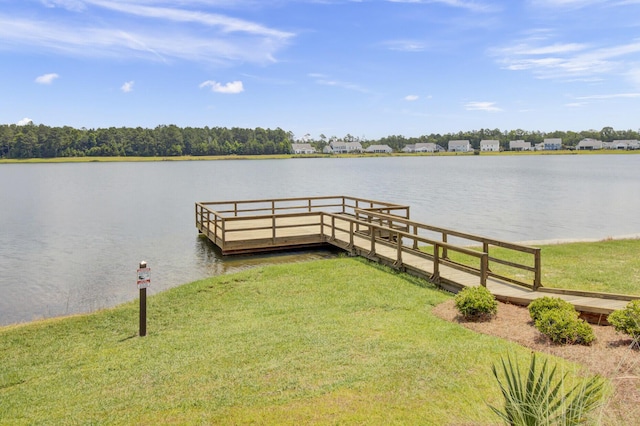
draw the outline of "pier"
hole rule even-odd
[[[500,301],[526,306],[534,299],[545,296],[559,297],[573,304],[584,317],[593,323],[605,323],[607,315],[614,310],[624,308],[628,302],[639,297],[625,295],[561,289],[545,287],[542,282],[541,249],[434,226],[410,220],[410,206],[347,196],[324,196],[274,199],[201,202],[195,203],[195,223],[198,230],[220,248],[223,255],[245,254],[331,245],[340,248],[350,255],[363,257],[424,279],[454,293],[468,286],[484,286]],[[505,252],[517,252],[518,263],[504,258]]]

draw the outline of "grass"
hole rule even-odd
[[[640,239],[627,239],[625,240],[605,240],[597,242],[584,242],[541,245],[542,281],[543,286],[547,287],[635,295],[640,295]],[[533,267],[533,256],[497,247],[491,247],[490,256]],[[495,273],[532,282],[534,274],[498,264],[491,264],[490,268]],[[474,258],[466,257],[450,251],[449,257],[456,261],[478,267],[478,261]]]
[[[0,328],[0,424],[230,424],[249,423],[272,424],[495,424],[499,420],[487,405],[500,404],[501,396],[490,369],[506,353],[525,358],[529,351],[513,343],[473,332],[431,315],[432,307],[451,297],[407,275],[399,274],[360,259],[341,258],[297,264],[272,266],[198,281],[149,297],[148,336],[137,337],[137,302],[86,315]],[[562,369],[577,372],[578,366],[560,361]]]

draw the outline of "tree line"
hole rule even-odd
[[[172,156],[192,155],[196,156],[213,155],[245,155],[290,154],[292,134],[281,129],[254,129],[213,127],[195,128],[189,127],[181,128],[174,125],[161,125],[152,129],[139,127],[133,128],[123,127],[119,128],[77,129],[69,126],[57,127],[29,124],[21,126],[13,125],[0,125],[0,158],[15,158],[19,159],[96,156]]]
[[[453,133],[423,135],[418,137],[407,137],[400,135],[393,135],[384,137],[377,140],[368,140],[348,134],[340,139],[335,136],[327,137],[322,134],[316,139],[311,138],[310,135],[305,135],[305,140],[321,152],[326,145],[335,140],[344,141],[360,141],[364,149],[371,144],[388,145],[396,152],[400,152],[406,145],[420,143],[434,143],[447,149],[449,140],[469,140],[473,149],[479,150],[481,140],[499,140],[501,150],[509,150],[509,141],[520,140],[531,142],[532,146],[543,141],[547,138],[560,138],[565,149],[573,149],[580,141],[586,138],[596,139],[605,142],[611,142],[615,140],[640,140],[640,131],[628,130],[616,130],[611,127],[605,127],[600,130],[589,130],[577,132],[573,131],[556,131],[552,132],[530,131],[519,129],[514,130],[484,129]]]
[[[186,127],[182,128],[175,125],[161,125],[152,129],[139,127],[134,128],[124,127],[117,128],[79,129],[67,126],[55,127],[30,123],[26,125],[0,125],[0,158],[14,158],[18,159],[96,156],[159,156],[252,155],[291,154],[291,143],[299,142],[310,143],[319,152],[332,141],[360,141],[364,148],[374,144],[388,145],[395,151],[400,151],[408,144],[432,142],[446,148],[450,140],[469,140],[474,149],[479,149],[481,140],[490,139],[499,140],[501,148],[507,150],[510,140],[524,140],[534,144],[542,142],[546,138],[561,138],[565,148],[571,148],[584,138],[598,139],[607,142],[619,139],[640,139],[639,131],[627,130],[619,131],[607,126],[601,130],[541,132],[537,131],[485,129],[454,133],[424,135],[417,137],[407,137],[395,135],[369,140],[348,134],[340,138],[333,136],[329,138],[321,134],[316,140],[308,134],[296,141],[292,132],[280,129],[207,127],[201,128]]]

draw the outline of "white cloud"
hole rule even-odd
[[[640,39],[616,45],[602,46],[596,46],[580,43],[548,43],[549,36],[539,32],[533,37],[519,41],[511,46],[495,49],[491,52],[505,69],[516,71],[530,71],[539,79],[558,79],[578,81],[592,81],[599,76],[622,73],[629,69],[629,63],[640,51]]]
[[[212,7],[206,2],[197,0],[175,2],[173,7],[155,7],[158,2],[149,0],[85,0],[81,2],[72,0],[43,0],[46,7],[63,7],[69,10],[78,10],[80,5],[88,6],[81,15],[76,13],[57,14],[55,20],[50,17],[48,12],[39,16],[37,9],[27,17],[14,16],[0,10],[0,47],[16,51],[35,50],[60,53],[70,56],[93,57],[141,58],[167,62],[177,59],[225,65],[235,62],[271,63],[276,61],[275,54],[287,45],[296,34],[265,26],[256,22],[225,15],[206,12],[206,7]]]
[[[128,81],[123,84],[120,89],[121,89],[122,92],[127,93],[131,92],[133,89],[134,83],[136,82],[132,81]]]
[[[308,76],[315,79],[315,84],[337,87],[345,89],[359,92],[364,93],[368,93],[370,91],[356,84],[349,82],[342,81],[331,79],[330,76],[318,73],[309,73]]]
[[[475,12],[490,12],[496,10],[496,6],[485,3],[478,1],[454,0],[386,0],[393,3],[401,3],[424,4],[441,4],[452,7],[464,9]]]
[[[596,95],[577,97],[577,99],[584,100],[602,100],[606,99],[629,98],[640,98],[640,93],[621,93],[617,94],[597,95]]]
[[[469,102],[465,104],[465,109],[471,111],[476,110],[490,112],[496,112],[503,111],[500,107],[495,106],[495,102]]]
[[[25,117],[17,122],[18,127],[19,126],[23,126],[28,124],[33,123],[33,120],[29,118]]]
[[[409,95],[405,97],[404,100],[409,101],[415,101],[419,99],[419,96],[415,95]]]
[[[217,93],[232,94],[242,93],[244,89],[242,81],[235,81],[224,84],[222,84],[212,80],[209,80],[204,82],[199,85],[200,88],[211,87],[212,91]]]
[[[86,10],[86,5],[84,1],[80,0],[41,0],[44,6],[51,8],[55,8],[60,7],[71,11],[78,12]]]
[[[59,75],[55,73],[49,73],[37,77],[35,80],[36,83],[41,84],[51,84],[55,79],[59,78]]]
[[[392,41],[383,42],[382,45],[386,48],[393,51],[410,52],[419,52],[424,51],[427,47],[425,43],[421,41],[413,40],[390,40]]]

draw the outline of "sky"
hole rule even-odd
[[[484,129],[543,131],[598,130],[609,125],[617,130],[640,129],[640,0],[124,0],[0,0],[0,124],[40,124],[80,128],[177,126],[204,127],[283,128],[301,139],[351,135],[367,140],[392,135],[414,136]]]

